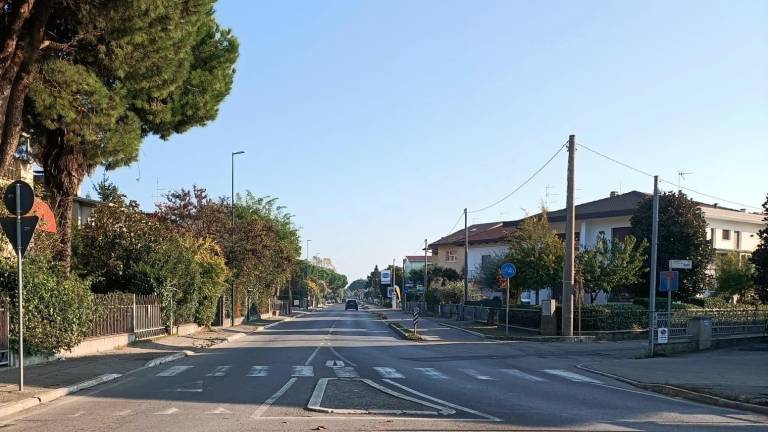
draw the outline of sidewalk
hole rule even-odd
[[[673,357],[661,357],[642,359],[600,361],[581,364],[581,368],[605,374],[614,375],[641,387],[674,395],[741,409],[752,409],[747,406],[729,405],[727,401],[757,405],[759,412],[768,413],[768,343],[762,342],[748,345],[686,354]],[[718,403],[717,399],[722,399],[726,401]],[[684,391],[695,392],[689,395]],[[675,392],[680,388],[684,392]],[[705,396],[697,398],[697,394]]]
[[[139,341],[118,349],[93,355],[66,359],[25,367],[25,384],[23,393],[18,391],[18,368],[0,368],[0,416],[7,415],[97,384],[115,379],[139,369],[174,360],[203,350],[213,345],[227,341],[234,340],[249,333],[261,330],[267,325],[279,322],[288,317],[255,321],[233,327],[212,329],[185,336],[166,336],[151,340]]]

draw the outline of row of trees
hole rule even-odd
[[[291,299],[295,296],[308,299],[308,301],[316,303],[326,298],[330,298],[341,299],[346,297],[346,290],[348,282],[346,276],[341,274],[337,273],[330,260],[326,259],[314,259],[310,262],[304,261],[300,261],[297,266],[294,279],[291,285]]]

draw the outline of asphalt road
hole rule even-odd
[[[386,325],[366,311],[344,311],[342,306],[335,306],[210,349],[200,354],[124,377],[117,381],[40,406],[13,417],[0,420],[3,431],[159,431],[380,430],[652,430],[768,430],[767,417],[670,398],[640,390],[575,368],[576,364],[600,356],[628,356],[627,345],[512,343],[496,343],[475,338],[457,330],[442,329],[436,342],[418,343],[398,340]]]

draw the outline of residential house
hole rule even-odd
[[[426,266],[430,266],[432,261],[432,256],[416,255],[406,256],[404,263],[404,274],[408,277],[412,271],[423,272],[426,264]],[[423,283],[418,283],[414,284],[410,282],[406,282],[405,287],[409,289],[412,288],[416,288],[418,291],[420,287],[423,288]]]
[[[603,233],[608,239],[615,238],[622,239],[631,232],[630,218],[642,200],[650,195],[636,190],[625,193],[611,192],[608,197],[575,206],[575,239],[581,248],[592,246],[599,234]],[[757,233],[764,226],[763,215],[749,212],[743,209],[738,210],[722,207],[717,204],[698,203],[704,214],[708,227],[707,237],[711,240],[716,253],[736,252],[742,254],[749,254],[755,249],[759,241]],[[480,262],[493,254],[502,254],[506,252],[506,239],[522,220],[493,222],[473,225],[469,228],[469,260],[470,278],[474,278]],[[450,267],[463,272],[464,240],[464,230],[462,229],[431,244],[434,255],[438,256],[436,265]],[[563,237],[565,229],[565,209],[548,212],[548,219],[554,231]],[[550,290],[540,294],[542,300],[549,298]],[[600,296],[598,302],[607,302],[606,296]]]

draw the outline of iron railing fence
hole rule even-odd
[[[108,294],[95,294],[93,306],[94,310],[88,337],[99,337],[130,333],[134,333],[137,339],[143,339],[161,335],[167,331],[163,322],[159,298],[155,295],[137,295],[122,293],[110,293]]]

